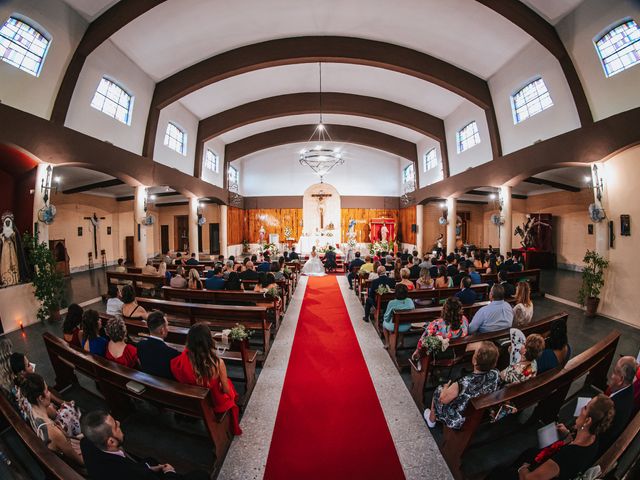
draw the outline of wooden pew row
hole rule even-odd
[[[462,479],[462,459],[480,425],[485,423],[491,410],[497,411],[502,404],[509,402],[520,411],[531,406],[537,405],[532,417],[533,421],[541,420],[544,425],[555,420],[573,382],[587,374],[585,385],[592,385],[602,390],[606,389],[607,373],[614,357],[620,334],[614,331],[585,351],[571,359],[564,367],[551,370],[522,383],[508,386],[495,392],[472,399],[464,414],[466,421],[459,431],[444,426],[441,452],[456,479]]]
[[[292,277],[293,289],[295,290],[296,287],[299,280],[301,267],[300,262],[296,261],[292,262],[286,262],[285,265],[292,273]]]
[[[27,424],[17,412],[9,400],[5,397],[4,392],[0,392],[0,418],[4,420],[17,434],[25,448],[40,467],[48,480],[82,480],[85,478],[77,472],[59,456],[47,447],[43,441],[36,435],[31,426]]]
[[[522,279],[529,281],[530,288],[532,293],[541,293],[540,284],[540,269],[532,269],[530,270],[524,270],[520,272],[507,272],[507,280],[511,283],[515,284]],[[498,278],[497,274],[489,274],[483,273],[481,277],[482,282],[489,283],[496,283]]]
[[[291,282],[285,279],[276,282],[276,283],[280,289],[283,299],[283,310],[286,310],[286,308],[290,302],[292,294],[292,289]],[[241,280],[241,284],[242,284],[246,292],[253,292],[259,280]]]
[[[43,339],[56,376],[56,389],[62,390],[78,383],[75,371],[80,372],[94,380],[115,418],[123,421],[134,408],[130,398],[141,399],[158,404],[167,409],[185,415],[202,419],[214,447],[215,460],[214,471],[220,468],[232,439],[232,421],[230,413],[216,414],[213,409],[213,402],[209,388],[187,385],[153,376],[123,366],[68,345],[65,341],[46,332]],[[136,384],[142,385],[143,389],[140,393],[136,393],[129,388]]]
[[[478,342],[487,341],[498,343],[510,340],[510,329],[506,328],[495,332],[470,335],[462,338],[451,340],[448,347],[453,353],[453,357],[445,360],[440,360],[427,356],[421,358],[419,372],[414,364],[410,362],[411,368],[411,394],[416,404],[420,410],[424,410],[425,406],[424,399],[424,391],[433,366],[444,366],[449,367],[470,360],[473,352],[469,347]],[[545,338],[549,336],[552,325],[557,321],[567,322],[568,313],[562,312],[544,318],[520,328],[526,336],[535,333],[540,334]],[[507,352],[503,349],[499,366],[503,366]]]
[[[146,275],[133,273],[124,273],[112,271],[106,271],[107,285],[114,283],[119,284],[123,282],[130,282],[134,289],[136,296],[140,296],[142,293],[142,284],[151,284],[159,290],[163,286],[165,285],[165,277],[161,276]]]

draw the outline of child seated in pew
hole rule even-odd
[[[138,368],[140,363],[138,359],[136,347],[125,342],[127,335],[126,325],[123,318],[118,315],[109,320],[105,329],[106,333],[110,340],[107,345],[105,353],[105,358],[127,367],[132,368]]]

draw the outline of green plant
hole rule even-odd
[[[578,300],[580,305],[584,306],[588,298],[598,298],[601,290],[604,284],[604,271],[609,265],[609,261],[595,251],[587,250],[583,260],[584,264],[582,275],[582,284],[578,296]]]
[[[246,239],[243,239],[242,242],[242,251],[246,253],[247,251],[248,253],[250,245],[249,243]]]
[[[42,303],[37,315],[39,321],[43,321],[50,317],[52,313],[64,306],[64,290],[63,275],[56,270],[56,263],[52,252],[44,242],[40,243],[36,233],[35,237],[25,232],[24,237],[24,245],[29,265],[33,268],[32,279],[36,298]]]
[[[439,336],[430,336],[432,335],[423,338],[420,343],[420,347],[425,353],[433,355],[434,357],[443,352],[448,348],[449,344],[449,339],[445,339]]]
[[[380,285],[376,290],[376,293],[379,295],[383,295],[383,294],[391,292],[390,286],[382,284],[384,285]]]
[[[245,326],[240,324],[236,324],[230,331],[228,337],[229,341],[238,341],[238,342],[246,340],[250,338],[253,332],[249,330],[247,330]]]
[[[278,287],[271,287],[266,290],[263,295],[266,299],[266,297],[276,298],[280,298],[280,291]]]

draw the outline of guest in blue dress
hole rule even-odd
[[[395,287],[395,299],[389,302],[383,318],[383,329],[385,341],[385,348],[388,348],[389,344],[389,334],[394,331],[393,312],[399,310],[411,310],[415,308],[413,300],[408,297],[408,290],[407,286],[399,282]],[[401,335],[410,329],[410,324],[407,323],[399,326],[399,331],[400,335],[399,342],[402,346],[404,335]]]
[[[96,355],[104,356],[108,342],[108,339],[100,334],[101,328],[101,322],[97,310],[88,310],[83,313],[82,328],[82,332],[81,345],[84,350]]]
[[[540,355],[537,360],[538,375],[544,372],[555,368],[559,366],[564,366],[571,357],[572,352],[571,347],[568,342],[566,322],[562,321],[556,321],[551,328],[550,336],[547,341],[547,347]]]

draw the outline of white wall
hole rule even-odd
[[[537,42],[533,40],[488,81],[493,99],[501,140],[503,154],[507,154],[528,146],[539,140],[544,140],[580,127],[579,117],[566,79],[559,63],[548,51]],[[537,77],[542,77],[553,102],[553,106],[514,126],[511,102],[511,95]]]
[[[68,127],[102,140],[106,140],[117,146],[138,154],[142,153],[147,118],[155,85],[152,79],[148,76],[110,41],[107,41],[90,54],[85,63],[74,92],[65,124]],[[91,102],[103,75],[119,85],[134,97],[133,102],[133,110],[130,125],[125,124],[105,114],[91,106]]]
[[[464,171],[471,167],[474,167],[492,160],[492,155],[491,144],[485,112],[480,108],[470,102],[463,102],[457,109],[444,119],[451,176]],[[480,136],[480,143],[460,154],[457,153],[457,144],[456,137],[457,131],[475,119]]]
[[[602,33],[606,29],[626,17],[630,17],[640,23],[640,2],[633,0],[604,1],[600,0],[586,0],[556,26],[558,32],[573,60],[586,92],[595,120],[599,120],[624,111],[640,106],[640,65],[636,65],[609,78],[606,77],[598,54],[593,43],[594,37]]]
[[[0,100],[5,104],[47,119],[50,117],[56,95],[68,64],[87,26],[87,22],[64,2],[57,0],[2,0],[0,4],[0,22],[4,23],[12,14],[19,14],[30,19],[34,27],[41,27],[52,36],[48,51],[41,69],[40,76],[36,77],[5,62],[0,60]]]
[[[419,174],[419,188],[432,184],[443,179],[442,160],[442,155],[440,143],[430,138],[426,137],[425,139],[417,143],[418,164]],[[436,150],[438,161],[436,167],[425,172],[424,169],[424,157],[427,152],[433,148],[436,148]]]
[[[198,123],[198,119],[179,102],[176,102],[161,110],[158,125],[155,142],[154,159],[155,161],[177,169],[189,175],[193,175],[194,169],[194,161],[196,146]],[[168,122],[172,122],[187,132],[187,151],[185,156],[163,145]]]
[[[204,143],[203,154],[200,160],[202,163],[201,176],[202,180],[217,186],[223,187],[224,177],[224,163],[225,145],[218,137]],[[206,168],[204,163],[207,149],[211,150],[218,155],[219,162],[217,174]]]

